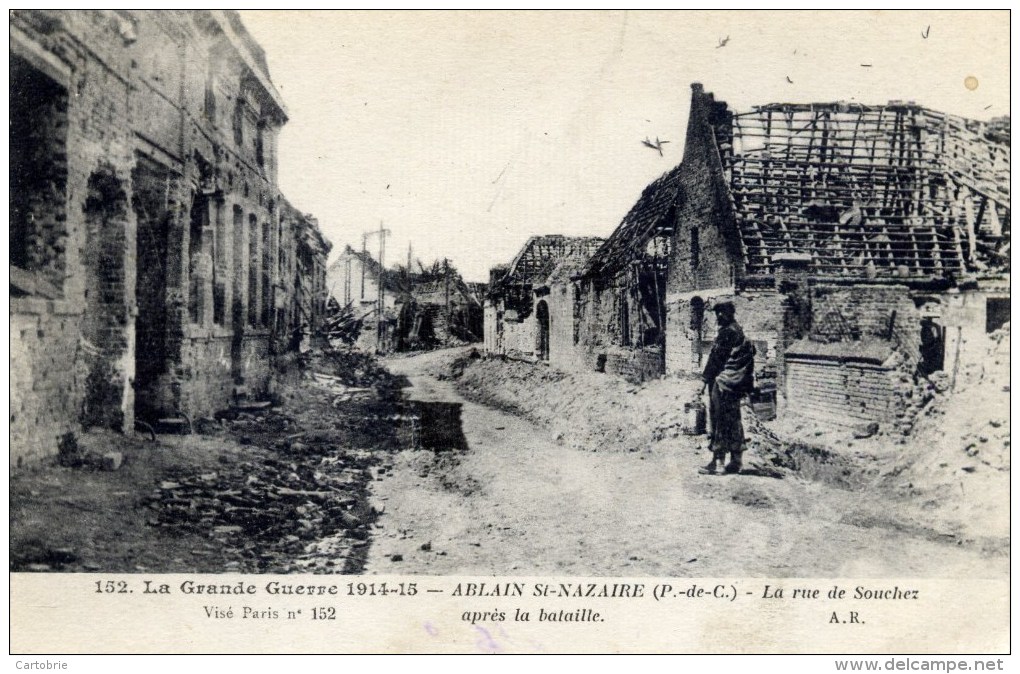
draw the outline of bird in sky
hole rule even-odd
[[[718,44],[716,48],[720,48],[725,47],[729,40],[730,40],[730,36],[729,35],[725,37],[727,38],[720,38],[718,42]]]
[[[658,136],[653,143],[647,136],[642,142],[642,144],[649,148],[657,150],[661,156],[663,156],[662,145],[671,142],[667,140],[659,140]]]

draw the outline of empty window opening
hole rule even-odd
[[[12,292],[19,294],[32,294],[44,288],[52,298],[62,290],[65,264],[64,254],[66,229],[67,169],[67,112],[68,98],[66,89],[22,58],[11,52],[9,72],[9,110],[10,264],[22,271],[33,272],[38,283],[15,284],[17,280],[12,272]]]
[[[646,271],[641,271],[638,275],[636,314],[635,318],[638,323],[637,337],[640,346],[662,346],[665,341],[665,301],[664,292],[666,280],[665,272],[654,268]]]
[[[262,299],[260,317],[260,325],[264,327],[270,327],[273,301],[272,268],[272,230],[270,222],[263,222],[262,227],[262,234],[261,283]]]
[[[223,201],[217,200],[214,205],[215,225],[213,240],[213,259],[214,263],[212,271],[213,275],[213,320],[216,325],[224,325],[226,321],[226,311],[227,279],[229,274],[227,252],[228,243]]]
[[[164,166],[139,153],[132,175],[132,204],[137,224],[136,250],[137,270],[135,282],[135,294],[138,310],[135,322],[135,367],[134,382],[136,418],[147,420],[161,413],[159,377],[167,372],[167,278],[168,234],[174,217],[167,200],[172,173]]]
[[[256,134],[255,143],[256,161],[260,167],[265,167],[264,144],[265,126],[263,122],[259,122]]]
[[[124,373],[118,361],[127,346],[126,326],[128,319],[125,286],[126,257],[127,197],[122,183],[111,167],[105,166],[89,177],[84,208],[85,243],[83,252],[85,289],[82,336],[89,346],[84,356],[88,369],[85,385],[85,396],[82,402],[81,421],[84,427],[98,426],[121,429],[123,424]]]
[[[620,316],[621,346],[631,346],[632,342],[630,326],[629,304],[626,298],[622,298],[620,306]]]
[[[233,134],[235,145],[242,147],[244,140],[244,133],[243,129],[244,123],[244,111],[242,99],[238,98],[235,103],[232,125],[233,125]]]
[[[216,121],[215,77],[213,73],[214,66],[216,59],[210,57],[207,68],[204,97],[204,113],[207,119],[214,122]]]
[[[243,253],[244,235],[244,220],[242,207],[235,204],[232,209],[233,260],[232,315],[233,329],[238,330],[243,326],[244,320],[243,312],[244,308],[244,264],[245,258]]]
[[[944,369],[945,343],[945,328],[927,317],[921,320],[920,329],[919,361],[917,367],[919,375],[925,376]]]
[[[236,384],[243,384],[243,343],[245,328],[246,269],[247,259],[245,251],[246,232],[244,222],[244,215],[241,206],[234,204],[233,209],[233,226],[232,230],[233,246],[232,290],[231,301],[231,376]]]
[[[548,306],[545,301],[539,301],[536,307],[536,317],[539,329],[537,337],[536,354],[539,359],[545,361],[549,361],[550,351],[550,318]]]
[[[696,227],[690,227],[690,261],[692,269],[696,269],[700,263],[700,252],[699,229]]]
[[[203,247],[205,230],[208,225],[208,205],[207,200],[202,194],[195,194],[192,203],[189,233],[189,318],[193,324],[201,324],[204,316],[205,302],[204,292],[206,280],[210,278],[211,266],[211,261]]]
[[[248,280],[248,325],[255,328],[258,324],[259,312],[259,297],[258,290],[259,270],[258,257],[259,245],[259,228],[255,214],[249,214],[249,248],[248,265],[249,269]]]
[[[986,302],[986,332],[990,333],[1003,327],[1005,323],[1010,321],[1010,298],[988,298]]]

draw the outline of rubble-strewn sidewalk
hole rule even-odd
[[[264,410],[230,410],[213,419],[194,420],[196,435],[161,435],[156,442],[102,431],[83,434],[77,444],[84,457],[118,453],[124,460],[115,471],[103,471],[99,462],[83,460],[77,468],[49,464],[11,477],[11,570],[198,572],[288,572],[292,571],[357,572],[362,565],[376,513],[367,503],[367,483],[386,472],[391,450],[404,448],[411,439],[397,400],[400,382],[362,353],[309,354],[283,374],[276,394],[281,404]]]

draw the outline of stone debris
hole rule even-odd
[[[174,476],[174,481],[162,481],[147,498],[147,505],[157,513],[149,523],[169,530],[208,531],[209,535],[237,548],[242,558],[234,566],[245,572],[284,572],[309,569],[309,558],[328,555],[332,566],[341,571],[355,541],[367,539],[369,512],[364,512],[364,488],[371,466],[380,459],[368,451],[348,450],[325,444],[316,446],[318,455],[268,457],[259,461],[243,461],[229,468],[213,473]],[[332,543],[326,548],[316,544],[327,537]]]
[[[298,385],[281,390],[280,405],[259,409],[232,408],[217,414],[212,423],[200,425],[204,432],[236,437],[240,444],[253,446],[239,462],[227,461],[219,470],[165,475],[145,501],[154,512],[148,523],[170,531],[205,532],[224,547],[230,560],[224,568],[246,572],[294,572],[357,573],[377,512],[367,503],[367,485],[389,472],[389,449],[404,449],[407,442],[396,437],[401,425],[392,393],[399,390],[393,376],[378,366],[371,356],[350,352],[311,352],[306,355]],[[343,398],[346,405],[338,407],[337,398]]]
[[[107,452],[101,457],[100,466],[102,470],[111,471],[115,471],[119,469],[123,463],[123,454],[119,452]]]

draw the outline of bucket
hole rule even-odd
[[[706,409],[704,404],[700,401],[692,401],[684,405],[685,418],[684,422],[683,433],[690,435],[703,435],[706,431]]]

